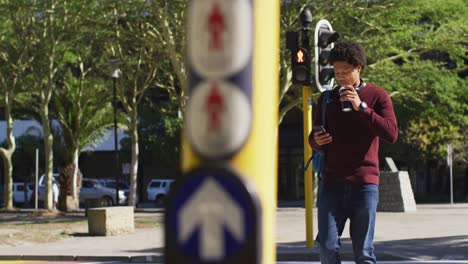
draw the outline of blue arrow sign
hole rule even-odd
[[[169,198],[166,213],[166,263],[258,263],[254,260],[260,255],[258,244],[259,240],[259,202],[249,186],[239,177],[226,169],[215,168],[211,169],[200,169],[192,172],[179,183]]]

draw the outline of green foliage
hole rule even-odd
[[[109,68],[104,56],[98,56],[104,51],[103,47],[108,34],[107,30],[96,26],[94,20],[99,11],[93,1],[84,1],[79,5],[73,5],[66,18],[76,21],[70,28],[75,34],[70,35],[67,40],[75,45],[67,47],[63,55],[62,65],[59,69],[56,81],[57,85],[53,97],[53,116],[60,122],[60,128],[54,132],[58,137],[56,150],[60,153],[60,163],[68,164],[74,162],[74,155],[81,153],[86,146],[91,146],[100,142],[107,129],[112,125],[112,107],[110,103],[111,93],[109,92],[111,84],[110,78],[106,79],[102,78]]]
[[[13,177],[15,181],[32,181],[35,174],[36,158],[36,149],[39,149],[39,160],[43,160],[43,150],[42,152],[43,144],[42,139],[38,136],[26,134],[15,139],[17,146],[12,158],[13,167],[15,168]]]
[[[467,84],[466,77],[460,77],[461,72],[466,71],[466,43],[463,39],[467,32],[467,25],[463,22],[468,14],[466,6],[462,1],[453,0],[444,2],[436,1],[398,1],[383,1],[378,5],[370,5],[362,15],[370,22],[362,23],[358,20],[352,23],[361,30],[349,32],[345,36],[363,42],[367,49],[369,58],[369,67],[365,76],[368,81],[384,87],[392,96],[400,128],[400,143],[396,153],[408,153],[400,159],[412,160],[421,159],[445,159],[447,143],[453,143],[459,159],[466,162],[466,142],[464,134],[466,129],[467,96],[463,89]],[[348,18],[356,17],[356,13],[350,12]],[[384,153],[386,148],[395,149],[384,145]],[[345,33],[349,28],[343,27]],[[341,20],[337,20],[338,27]]]
[[[445,159],[447,143],[454,144],[454,153],[458,153],[456,159],[468,164],[466,132],[468,103],[466,90],[467,60],[466,53],[468,26],[466,19],[468,12],[466,1],[460,0],[439,1],[435,0],[393,0],[371,1],[345,0],[314,1],[309,3],[297,0],[285,6],[296,8],[296,14],[300,13],[302,6],[307,3],[307,7],[311,10],[314,20],[311,27],[321,18],[328,19],[335,30],[341,33],[341,39],[352,39],[364,44],[368,54],[368,66],[363,75],[365,81],[378,85],[386,89],[392,97],[400,129],[400,140],[396,146],[383,145],[382,152],[410,162],[420,159]],[[292,16],[287,11],[281,16]],[[296,23],[295,30],[300,30]]]
[[[80,147],[87,142],[93,142],[91,134],[109,122],[111,90],[109,58],[119,57],[122,74],[117,83],[119,98],[126,114],[139,112],[138,129],[142,156],[149,155],[148,163],[155,160],[164,164],[173,164],[178,160],[180,121],[174,113],[179,109],[183,110],[186,97],[185,85],[186,73],[184,63],[186,0],[162,1],[99,1],[93,0],[71,1],[22,1],[0,0],[0,9],[4,15],[0,20],[1,39],[0,46],[0,70],[7,85],[13,84],[12,76],[17,76],[19,90],[29,86],[29,92],[16,92],[15,102],[20,104],[15,113],[37,117],[40,109],[48,102],[48,90],[53,97],[51,114],[59,119],[64,129],[63,139],[67,146],[80,142]],[[368,53],[368,66],[363,75],[365,81],[384,87],[391,95],[400,126],[400,139],[397,145],[383,147],[381,152],[402,154],[401,159],[441,159],[445,157],[445,145],[452,142],[458,160],[467,163],[466,142],[467,107],[466,78],[467,70],[466,46],[468,7],[465,0],[383,0],[379,1],[341,0],[315,1],[292,0],[282,1],[281,10],[280,105],[281,117],[301,103],[300,88],[291,89],[290,53],[285,47],[285,31],[300,30],[299,14],[304,7],[310,8],[314,19],[311,25],[312,33],[316,22],[322,18],[328,19],[344,39],[354,39],[364,44]],[[149,110],[138,110],[136,106],[148,96],[148,89],[163,89],[169,96],[171,107],[158,105],[152,114]],[[312,86],[314,100],[318,95],[318,90]]]
[[[138,133],[140,137],[139,145],[141,153],[140,157],[140,161],[143,166],[154,166],[171,168],[175,168],[179,167],[180,161],[180,148],[181,144],[180,140],[181,136],[182,119],[178,118],[177,113],[177,109],[172,103],[159,103],[150,107],[144,107],[139,113],[139,120]],[[123,160],[130,160],[130,139],[126,138],[121,141],[123,152]]]

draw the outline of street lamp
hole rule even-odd
[[[110,63],[112,67],[112,74],[111,76],[113,80],[113,102],[114,124],[114,151],[115,173],[115,177],[116,185],[115,183],[116,191],[115,198],[116,196],[115,202],[116,200],[116,206],[120,205],[119,204],[119,177],[120,173],[118,145],[117,122],[117,101],[116,82],[120,75],[120,70],[118,67],[119,60],[116,58],[110,59]]]

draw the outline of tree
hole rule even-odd
[[[161,49],[163,59],[160,63],[160,73],[157,79],[158,87],[167,90],[170,96],[171,100],[177,102],[180,112],[185,113],[185,108],[188,96],[188,88],[186,84],[187,75],[184,60],[184,50],[186,42],[185,34],[187,25],[185,26],[187,1],[183,0],[177,0],[169,1],[166,0],[162,1],[151,1],[151,5],[149,9],[153,18],[155,19],[155,23],[151,24],[152,33],[159,43],[158,48]]]
[[[161,51],[155,43],[159,42],[154,31],[155,23],[150,11],[152,6],[151,2],[131,1],[117,4],[113,3],[105,10],[109,9],[113,12],[105,14],[113,24],[108,25],[113,29],[113,36],[110,37],[106,47],[108,56],[110,58],[114,57],[118,58],[121,75],[118,80],[117,86],[119,102],[120,101],[125,115],[127,116],[125,124],[132,143],[130,174],[129,204],[134,206],[136,201],[137,178],[139,151],[138,118],[138,108],[148,90],[152,88],[157,88],[156,83],[156,79],[160,65],[160,60],[163,56]]]
[[[329,19],[335,30],[340,32],[343,39],[352,39],[363,43],[368,53],[368,66],[363,75],[364,80],[384,87],[389,93],[393,101],[400,128],[400,139],[396,145],[383,145],[381,154],[397,156],[399,160],[410,166],[421,163],[435,163],[445,167],[446,143],[454,144],[454,153],[460,153],[454,158],[466,165],[468,160],[466,150],[467,96],[461,87],[467,87],[466,76],[467,69],[466,60],[466,40],[467,28],[466,19],[468,12],[465,2],[460,0],[440,1],[433,0],[427,1],[396,1],[392,0],[380,1],[366,1],[350,0],[344,1],[331,0],[311,2],[309,6],[316,21],[321,18]]]
[[[141,139],[139,143],[141,151],[140,165],[145,166],[153,166],[157,164],[164,167],[177,169],[180,165],[180,144],[182,121],[178,116],[178,105],[170,102],[159,102],[155,104],[152,102],[148,102],[140,108],[139,115],[139,120],[138,133]],[[121,141],[123,152],[123,158],[130,160],[131,154],[131,143],[128,137]]]
[[[28,15],[25,20],[26,27],[30,28],[33,36],[31,42],[36,55],[33,61],[30,74],[33,98],[30,104],[39,114],[43,130],[45,154],[45,161],[46,187],[45,208],[49,210],[53,209],[52,198],[53,146],[53,136],[51,126],[49,103],[51,102],[53,93],[59,86],[57,82],[59,71],[63,66],[65,53],[73,44],[69,41],[76,32],[74,26],[79,20],[79,16],[71,16],[75,1],[39,0],[29,4]]]
[[[0,31],[1,35],[0,54],[0,79],[1,95],[2,101],[0,105],[3,106],[7,126],[6,130],[7,142],[7,148],[0,147],[0,155],[3,161],[5,181],[4,188],[4,194],[5,208],[10,211],[13,207],[12,188],[12,174],[13,170],[12,161],[12,156],[15,151],[16,145],[15,139],[13,135],[13,113],[14,106],[23,94],[19,94],[24,90],[23,86],[25,76],[30,67],[31,57],[29,50],[30,35],[27,27],[21,19],[25,13],[22,4],[18,4],[5,0],[0,2],[0,11],[4,14],[8,14],[8,16],[3,16],[0,20]]]
[[[466,78],[460,76],[466,69],[466,41],[464,40],[468,27],[464,22],[468,14],[464,1],[453,0],[445,2],[433,1],[414,1],[382,1],[375,3],[356,3],[353,9],[343,8],[338,3],[334,7],[335,18],[334,23],[336,28],[344,33],[345,38],[353,38],[363,43],[368,50],[369,64],[367,75],[367,80],[384,86],[392,96],[402,133],[400,134],[401,140],[407,147],[414,148],[420,152],[423,159],[429,157],[442,159],[445,155],[445,145],[449,142],[453,142],[460,151],[462,147],[463,132],[466,125],[467,97],[460,88],[467,85]],[[351,29],[349,23],[354,25]]]
[[[93,0],[77,2],[70,3],[67,18],[73,22],[67,29],[71,32],[76,32],[66,40],[71,43],[64,54],[62,65],[59,69],[53,96],[53,116],[60,122],[60,127],[57,132],[61,148],[60,154],[62,167],[59,178],[60,185],[59,208],[66,211],[75,210],[79,207],[79,192],[82,178],[78,163],[79,154],[88,146],[98,143],[112,124],[112,107],[109,100],[110,95],[102,77],[107,69],[107,62],[103,62],[104,57],[99,55],[103,52],[104,39],[109,35],[93,20],[99,15]]]
[[[78,76],[74,76],[71,69],[64,75],[63,86],[55,91],[54,102],[54,114],[59,122],[60,126],[58,133],[61,143],[61,164],[63,164],[59,178],[60,184],[59,209],[68,211],[77,209],[79,202],[79,191],[81,184],[80,177],[81,173],[78,166],[78,159],[80,154],[87,146],[94,145],[100,141],[112,124],[112,108],[109,100],[109,94],[105,92],[106,88],[102,79],[93,78],[87,76],[92,74],[94,67],[92,66],[85,68],[83,60],[79,53],[75,55],[70,55],[78,66]],[[72,200],[66,197],[71,196]]]

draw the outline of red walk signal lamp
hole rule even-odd
[[[292,51],[292,74],[293,72],[292,80],[293,84],[297,84],[310,85],[310,58],[309,54],[307,50],[303,48],[296,48],[298,49]]]
[[[297,52],[296,57],[297,63],[303,63],[304,61],[304,53],[300,48]]]

